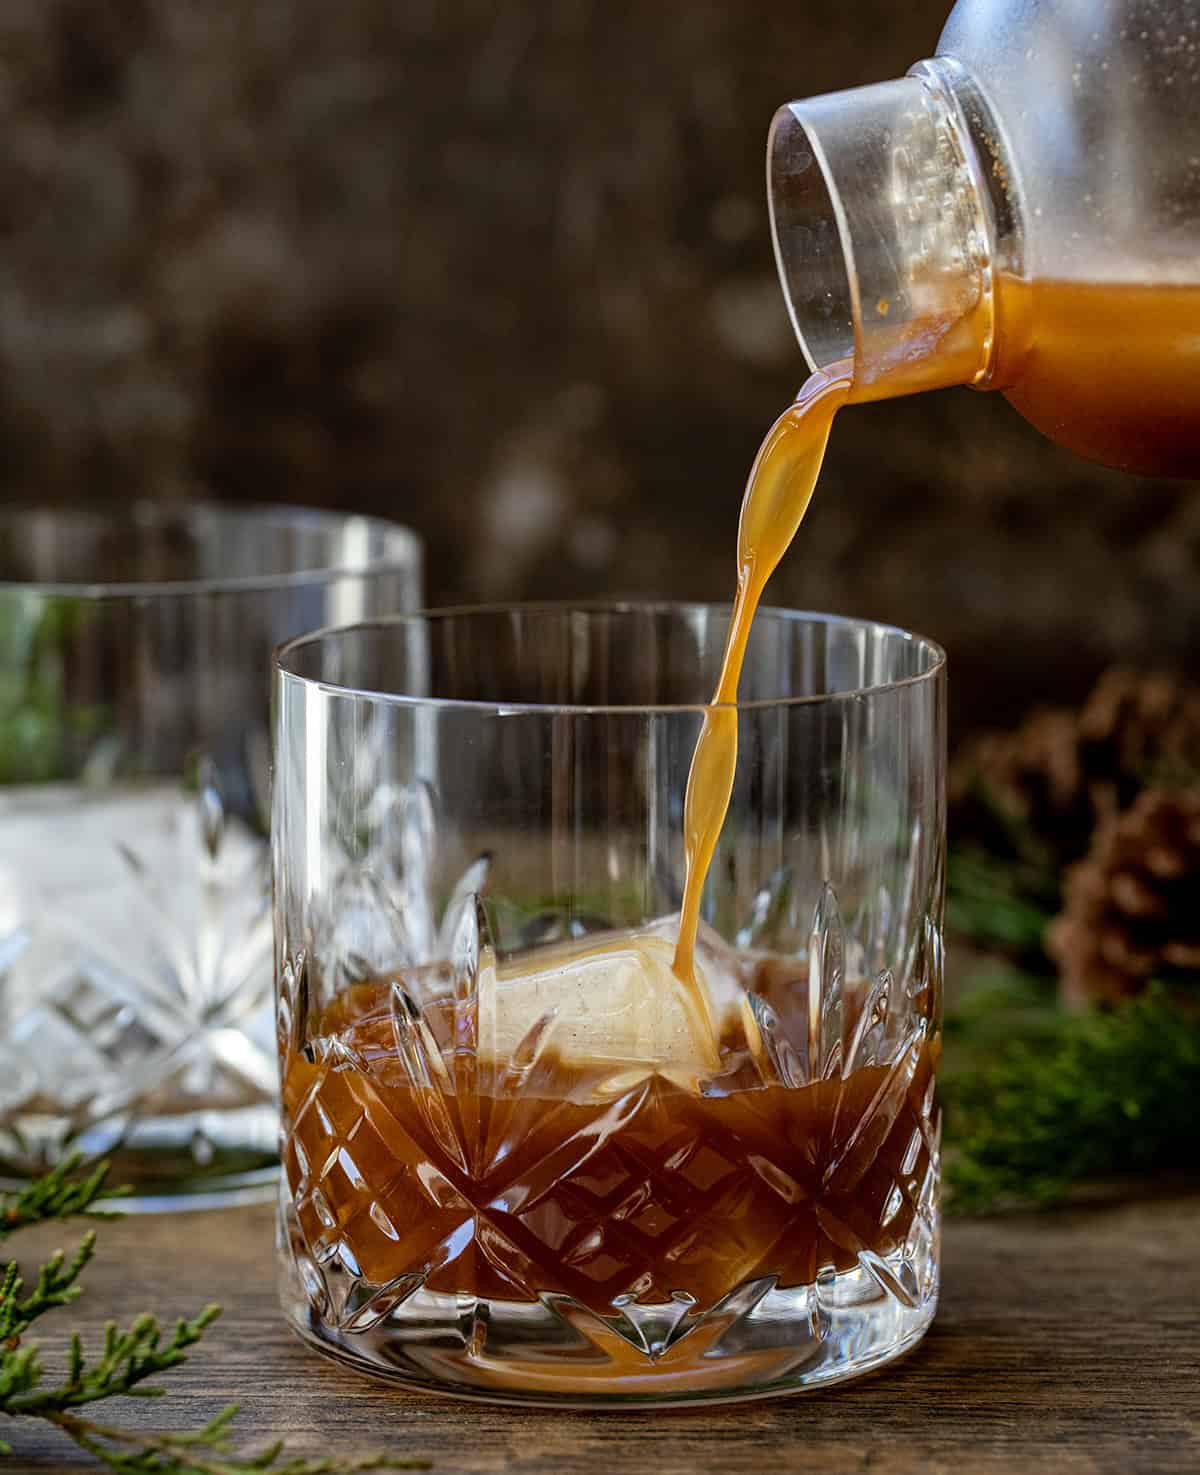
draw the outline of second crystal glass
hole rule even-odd
[[[109,509],[7,510],[0,519],[0,1181],[17,1182],[75,1152],[112,1157],[115,1181],[135,1184],[141,1207],[268,1190],[276,1170],[276,1076],[272,1035],[268,823],[270,651],[281,639],[330,622],[415,607],[421,599],[421,549],[409,531],[377,520],[297,510],[158,503]]]
[[[451,611],[300,637],[277,655],[274,823],[278,1013],[285,1139],[280,1234],[285,1308],[299,1331],[324,1350],[394,1379],[475,1397],[542,1402],[665,1402],[771,1394],[858,1374],[913,1346],[932,1318],[937,1290],[938,1120],[934,1075],[939,1049],[943,864],[943,656],[932,643],[880,625],[767,610],[752,629],[739,706],[740,763],[731,808],[705,893],[698,960],[703,1009],[670,969],[683,879],[682,808],[690,761],[727,630],[727,609],[649,606]]]

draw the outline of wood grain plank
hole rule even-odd
[[[73,1319],[95,1337],[103,1321],[149,1308],[170,1317],[217,1298],[227,1311],[191,1363],[170,1378],[175,1396],[156,1403],[127,1401],[120,1412],[128,1422],[163,1427],[193,1425],[233,1398],[244,1405],[239,1424],[248,1442],[284,1435],[306,1451],[386,1449],[429,1458],[446,1475],[608,1475],[614,1471],[671,1475],[826,1475],[1039,1475],[1195,1475],[1200,1458],[1200,1197],[1173,1198],[977,1222],[953,1222],[946,1232],[944,1301],[932,1334],[905,1363],[852,1386],[765,1403],[691,1411],[584,1414],[509,1410],[404,1393],[322,1360],[300,1345],[285,1328],[275,1302],[270,1214],[265,1208],[135,1219],[100,1228],[101,1251]],[[53,1429],[17,1426],[2,1430],[17,1452],[0,1470],[42,1475],[74,1475],[85,1465]],[[21,1235],[11,1245],[26,1264],[79,1231],[58,1226]],[[52,1366],[63,1356],[62,1340],[45,1339]]]

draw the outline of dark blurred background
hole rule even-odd
[[[412,523],[428,541],[431,601],[633,593],[723,599],[730,593],[739,493],[761,434],[804,377],[770,259],[763,179],[766,130],[774,108],[788,98],[897,75],[932,50],[950,1],[562,0],[6,0],[0,11],[0,453],[9,500],[111,500],[192,493],[368,510]],[[1200,634],[1200,498],[1188,484],[1138,481],[1085,466],[1042,440],[997,396],[958,391],[856,409],[837,425],[819,494],[771,599],[912,624],[950,647],[956,729],[1012,720],[1038,699],[1077,699],[1109,660],[1194,669]]]

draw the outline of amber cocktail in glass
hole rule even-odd
[[[457,1395],[540,1403],[669,1403],[781,1393],[862,1373],[914,1346],[934,1315],[937,1281],[944,704],[943,655],[930,641],[870,623],[767,610],[753,626],[737,712],[739,764],[728,818],[707,881],[692,979],[673,966],[683,886],[683,790],[729,619],[718,607],[629,605],[456,610],[330,631],[290,643],[277,656],[275,834],[279,1029],[285,1142],[280,1234],[285,1310],[308,1341],[368,1371]]]

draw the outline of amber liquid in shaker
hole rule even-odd
[[[1024,416],[1054,441],[1084,457],[1118,469],[1168,476],[1200,476],[1200,287],[1050,280],[1025,284],[1000,279],[1000,312],[1029,322],[1029,347],[1015,370],[1015,381],[1005,395]]]

